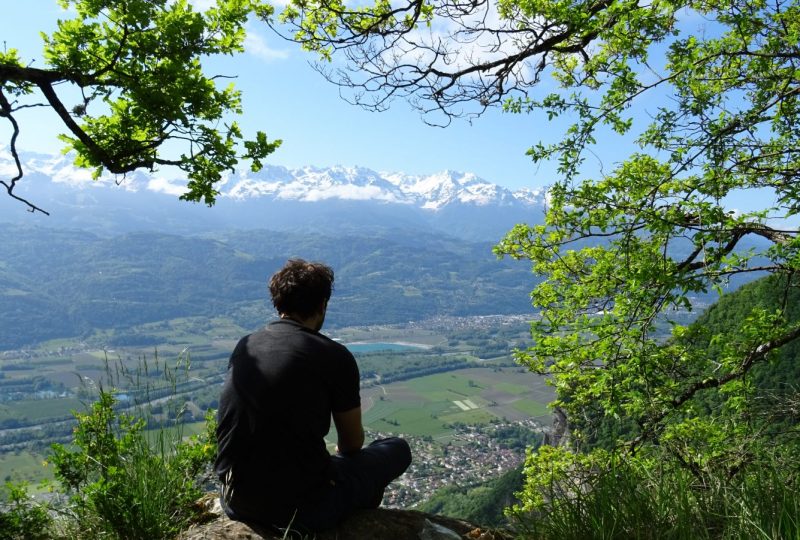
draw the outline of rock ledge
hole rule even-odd
[[[510,537],[497,531],[490,531],[461,520],[410,510],[380,509],[360,511],[354,514],[334,529],[308,537],[290,533],[285,536],[279,532],[231,520],[221,513],[218,503],[213,496],[208,496],[199,502],[207,509],[207,522],[194,525],[179,536],[177,540],[279,540],[285,539],[346,540],[457,540],[461,539],[482,540],[505,540]]]

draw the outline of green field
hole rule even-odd
[[[2,471],[2,477],[0,477],[0,482],[25,482],[31,484],[37,483],[43,480],[53,478],[52,466],[46,463],[46,456],[37,453],[33,453],[26,451],[17,451],[0,454],[0,471]]]
[[[543,417],[549,415],[550,413],[549,409],[541,403],[530,399],[522,399],[513,403],[513,406],[520,411],[533,417]]]
[[[13,418],[35,421],[51,418],[69,417],[72,410],[79,410],[83,408],[81,401],[77,398],[54,398],[50,399],[21,400],[7,403],[0,405],[0,421]]]
[[[471,368],[427,376],[366,389],[362,393],[365,426],[370,430],[447,439],[452,433],[454,423],[482,424],[501,418],[518,420],[531,417],[542,417],[550,415],[546,405],[552,398],[552,393],[542,379],[529,373],[522,374],[484,368]],[[527,386],[518,381],[529,381]],[[511,384],[510,379],[517,381]]]
[[[456,424],[483,424],[499,419],[517,420],[547,414],[545,404],[552,400],[552,390],[545,386],[542,379],[520,369],[487,362],[472,362],[478,357],[472,353],[474,333],[462,331],[458,336],[449,336],[439,331],[397,327],[336,329],[331,335],[342,341],[421,343],[429,348],[409,351],[356,355],[363,372],[369,372],[361,395],[365,427],[369,430],[413,436],[429,436],[442,443],[451,440]],[[165,385],[160,371],[165,360],[172,366],[178,358],[191,357],[190,388],[183,386],[184,396],[192,402],[193,412],[215,408],[230,352],[245,330],[225,319],[183,318],[138,326],[132,334],[154,339],[159,345],[88,347],[80,340],[53,340],[16,357],[8,357],[0,367],[0,391],[22,393],[23,398],[0,402],[0,422],[7,421],[7,427],[16,428],[14,420],[24,425],[41,423],[43,428],[59,427],[46,421],[71,417],[72,410],[83,411],[96,386],[126,388],[143,373],[144,362],[148,367],[140,383],[157,390]],[[36,426],[6,430],[4,446],[0,448],[0,478],[34,483],[52,475],[52,470],[43,466],[49,441]],[[72,398],[31,399],[39,386],[57,392],[70,391]],[[109,341],[126,337],[111,330],[95,333],[94,340]],[[183,436],[199,433],[204,427],[204,422],[193,422],[183,429]],[[414,378],[418,373],[430,368],[452,370]],[[396,381],[382,386],[370,386],[392,374]],[[109,383],[109,373],[123,384]],[[17,433],[27,433],[29,438],[20,441]],[[484,341],[494,334],[484,329]],[[61,437],[68,436],[62,423]],[[154,372],[156,355],[160,368]],[[117,370],[125,365],[126,376]],[[336,438],[334,429],[328,439]]]

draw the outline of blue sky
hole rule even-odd
[[[246,53],[235,57],[224,57],[208,62],[208,73],[236,76],[235,84],[243,93],[244,115],[238,119],[246,136],[258,130],[265,131],[270,139],[281,138],[284,144],[269,159],[270,163],[294,168],[305,166],[361,166],[380,171],[425,175],[448,169],[473,173],[489,181],[511,189],[544,187],[556,178],[555,163],[535,165],[524,152],[538,141],[551,142],[559,138],[565,126],[548,123],[542,116],[506,114],[495,108],[472,122],[457,119],[447,128],[429,127],[405,101],[395,100],[389,112],[373,113],[349,104],[339,97],[339,89],[327,81],[309,65],[314,57],[276,35],[262,23],[253,20],[248,26]],[[3,1],[3,12],[0,18],[0,45],[20,50],[22,58],[42,67],[40,31],[50,32],[55,29],[57,19],[70,17],[54,0]],[[20,111],[17,116],[23,128],[17,145],[22,149],[55,154],[61,149],[56,135],[63,130],[55,114],[46,108]],[[610,172],[633,148],[630,142],[600,133],[596,147],[586,157],[583,172],[590,177],[598,178],[601,171]],[[733,195],[729,203],[739,209],[758,207],[773,201],[770,193]],[[639,104],[638,122],[647,122],[646,109],[654,109],[665,96],[649,92]],[[705,31],[706,20],[686,13],[683,22],[688,31]],[[7,124],[0,125],[0,149],[4,145],[8,134]],[[193,0],[195,4],[208,4],[211,0]]]
[[[271,138],[281,138],[284,144],[270,159],[270,163],[292,167],[307,166],[357,165],[380,171],[400,171],[411,174],[430,174],[447,169],[474,173],[487,180],[509,188],[540,187],[552,181],[553,169],[547,166],[538,167],[524,154],[528,148],[553,129],[530,115],[514,115],[495,110],[472,122],[456,121],[447,128],[429,127],[405,101],[396,100],[389,111],[381,113],[369,112],[347,103],[339,97],[338,88],[324,80],[309,64],[313,57],[275,35],[264,24],[250,23],[247,53],[215,60],[213,72],[237,76],[235,83],[243,93],[244,116],[238,119],[246,134],[262,129]],[[0,19],[0,37],[6,48],[18,48],[24,60],[35,59],[33,65],[42,66],[40,31],[52,32],[58,18],[68,18],[54,0],[28,0],[24,2],[3,2],[3,15]],[[52,153],[61,150],[56,135],[60,130],[54,112],[42,109],[18,113],[23,130],[17,145],[23,149]]]

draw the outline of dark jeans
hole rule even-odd
[[[400,438],[378,439],[354,454],[332,456],[332,464],[336,471],[335,485],[329,487],[317,503],[299,508],[295,520],[298,525],[312,531],[318,531],[333,527],[349,514],[358,509],[377,508],[381,503],[386,486],[405,471],[411,462],[411,452],[407,442]]]
[[[381,503],[386,486],[405,471],[411,463],[411,452],[408,444],[404,439],[393,437],[374,441],[366,447],[353,454],[331,456],[332,466],[335,471],[335,481],[312,503],[304,504],[297,508],[290,522],[265,524],[283,529],[289,527],[300,532],[314,532],[334,527],[349,514],[359,509],[377,508]],[[223,507],[228,515],[234,519],[249,520],[232,512],[223,501]]]

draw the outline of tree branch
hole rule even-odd
[[[763,360],[768,353],[800,338],[800,325],[780,337],[761,344],[752,349],[742,360],[737,369],[720,377],[710,377],[694,383],[685,389],[682,393],[666,403],[669,407],[650,417],[644,419],[640,424],[642,433],[626,444],[634,453],[636,448],[655,433],[659,424],[669,415],[691,399],[701,390],[720,387],[745,375],[758,361]]]
[[[49,216],[49,212],[46,211],[14,193],[17,183],[24,175],[22,167],[16,147],[16,143],[19,133],[19,127],[17,122],[13,115],[12,107],[2,90],[0,85],[0,117],[7,118],[12,126],[12,132],[9,147],[17,169],[17,174],[8,181],[0,180],[0,185],[4,186],[8,195],[13,198],[27,205],[29,209],[32,213],[37,211]]]

